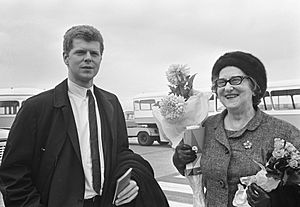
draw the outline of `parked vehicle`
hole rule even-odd
[[[261,103],[259,107],[267,113],[291,123],[300,129],[300,81],[291,82],[283,84],[279,82],[268,87],[267,92]]]
[[[155,93],[144,93],[136,95],[133,99],[133,111],[125,112],[125,116],[127,127],[128,137],[138,137],[138,141],[140,145],[146,145],[144,146],[152,145],[156,141],[162,145],[168,144],[170,142],[164,136],[158,129],[157,124],[153,116],[152,111],[153,108],[158,106],[159,101],[165,96],[166,96],[167,92],[163,93],[159,92]]]
[[[138,143],[143,146],[148,146],[153,144],[155,140],[159,142],[160,142],[159,133],[157,127],[149,126],[146,124],[138,124],[136,123],[134,118],[133,111],[125,111],[125,117],[127,130],[128,136],[129,138],[136,137],[138,138]]]

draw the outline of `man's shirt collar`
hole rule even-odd
[[[87,90],[91,90],[92,93],[94,93],[94,89],[93,88],[95,87],[91,86],[90,88],[85,88],[73,82],[69,79],[68,80],[68,91],[73,94],[77,96],[82,98],[86,98]]]

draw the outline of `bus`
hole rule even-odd
[[[6,129],[10,129],[11,126],[18,111],[21,107],[24,101],[28,98],[32,96],[41,92],[42,92],[42,90],[33,88],[1,88],[0,91],[0,128]]]
[[[259,106],[261,110],[280,119],[284,120],[291,123],[299,129],[300,129],[300,79],[295,81],[290,81],[288,82],[284,81],[273,83],[268,87],[266,93],[261,102]]]
[[[139,124],[147,124],[152,125],[156,124],[155,120],[153,116],[152,111],[154,107],[158,107],[159,102],[166,96],[167,96],[168,92],[150,92],[148,93],[143,93],[136,95],[133,99],[133,110],[135,122]]]
[[[6,144],[6,141],[8,137],[9,131],[17,113],[26,99],[32,96],[41,92],[42,92],[42,90],[33,88],[1,88],[0,91],[0,165]]]

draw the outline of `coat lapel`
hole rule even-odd
[[[67,133],[73,146],[75,152],[77,157],[81,162],[81,158],[80,149],[78,135],[74,117],[72,111],[71,105],[68,96],[68,92],[67,79],[60,84],[56,87],[55,86],[54,103],[54,107],[61,108],[65,125],[66,127]]]
[[[216,140],[223,145],[229,150],[230,150],[230,148],[226,133],[225,134],[224,128],[219,125],[216,129],[215,132],[216,133],[215,136]]]
[[[100,115],[105,116],[107,121],[108,121],[108,127],[111,129],[109,129],[112,133],[113,119],[114,109],[112,104],[109,99],[105,96],[101,90],[95,86],[94,88],[94,92],[97,100],[99,111],[100,109]]]
[[[66,121],[67,128],[67,132],[76,154],[79,160],[81,161],[81,155],[80,151],[79,140],[77,130],[75,123],[75,120],[72,111],[72,109],[67,107],[65,107],[61,110],[63,110],[63,115]]]
[[[113,127],[113,117],[114,111],[112,103],[110,101],[100,89],[96,87],[94,87],[94,93],[96,97],[101,121],[101,136],[103,147],[105,166],[105,170],[106,178],[112,170],[110,170],[112,166],[111,163],[113,154],[117,153],[114,151],[115,147],[114,146],[116,145]]]
[[[98,106],[99,109],[103,109],[103,113],[105,113],[105,117],[106,116],[110,126],[112,126],[112,123],[114,110],[112,105],[108,98],[106,98],[106,97],[100,89],[95,86],[94,88],[94,92],[97,100]]]

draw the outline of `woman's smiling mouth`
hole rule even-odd
[[[227,99],[231,99],[234,98],[238,96],[238,94],[227,94],[229,95],[225,95],[226,100]]]

